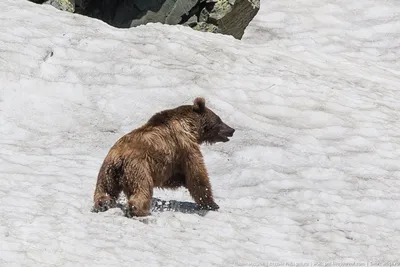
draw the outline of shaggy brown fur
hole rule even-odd
[[[200,144],[205,143],[227,142],[235,130],[224,123],[213,111],[206,107],[204,98],[195,98],[193,105],[185,105],[157,113],[151,117],[147,123],[120,138],[112,147],[104,160],[98,175],[94,196],[94,211],[104,211],[116,205],[116,201],[121,191],[125,193],[128,199],[128,216],[145,216],[150,214],[151,201],[154,187],[174,189],[183,186],[187,188],[198,206],[202,209],[215,210],[220,208],[214,201],[211,186],[200,148]]]

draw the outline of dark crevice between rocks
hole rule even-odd
[[[214,7],[215,6],[215,2],[210,2],[202,1],[204,2],[199,2],[190,10],[188,14],[184,14],[178,24],[184,24],[188,22],[191,17],[195,16],[197,21],[190,22],[189,21],[188,26],[195,26],[198,22],[202,20],[202,16],[204,16],[203,14],[205,13],[209,14]]]
[[[128,28],[146,24],[152,22],[173,25],[182,25],[190,27],[196,30],[232,35],[235,39],[241,39],[245,29],[258,12],[259,8],[259,0],[28,0],[40,4],[50,4],[57,8],[71,12],[101,20],[114,27],[121,28]]]

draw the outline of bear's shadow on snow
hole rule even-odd
[[[152,198],[151,211],[153,213],[163,212],[167,211],[180,212],[190,214],[196,214],[200,216],[205,216],[209,211],[210,210],[205,210],[199,209],[195,203],[183,201],[169,200],[168,201],[157,198]],[[119,208],[125,213],[126,205],[125,207],[126,202],[122,202],[118,201],[117,206]]]

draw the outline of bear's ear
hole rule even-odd
[[[193,107],[194,111],[199,112],[203,112],[205,109],[205,99],[202,97],[197,97],[194,101]]]

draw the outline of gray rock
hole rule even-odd
[[[58,9],[65,11],[67,11],[73,13],[75,12],[75,0],[49,0],[45,2],[45,4],[49,4],[53,6]]]
[[[218,26],[220,33],[225,34],[231,35],[237,39],[241,39],[247,26],[256,15],[258,13],[260,6],[260,0],[218,0],[215,5],[212,11],[210,12],[208,22]]]
[[[196,30],[204,32],[221,33],[221,31],[218,27],[218,26],[204,22],[199,22],[195,26],[191,27]]]
[[[197,4],[198,0],[177,0],[169,13],[166,18],[165,21],[166,24],[175,25],[180,23],[183,15],[189,14],[193,7]]]
[[[191,17],[184,23],[181,25],[189,26],[191,27],[196,25],[198,22],[198,20],[197,16],[194,15]]]

